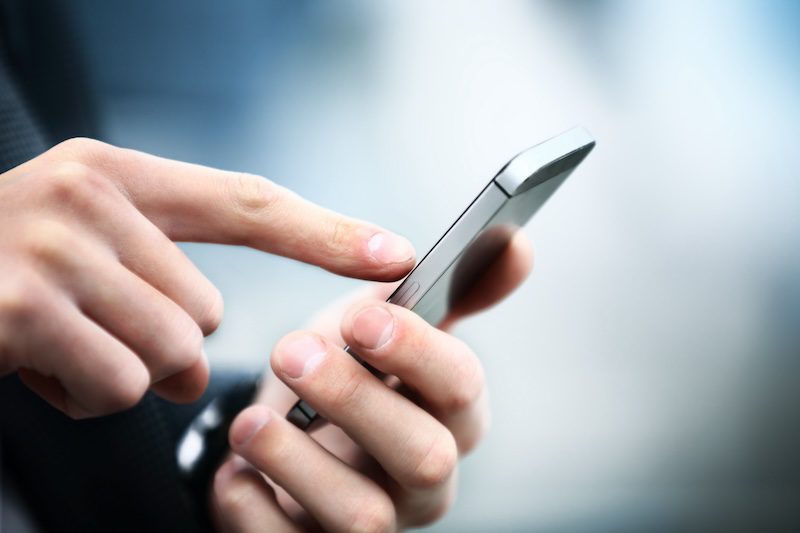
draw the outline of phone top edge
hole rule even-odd
[[[591,150],[595,143],[589,132],[579,126],[532,147],[512,158],[482,190],[448,228],[389,297],[387,301],[412,309],[425,295],[453,262],[457,260],[463,250],[480,232],[504,204],[515,196],[543,183],[567,170],[571,171]]]
[[[527,189],[526,182],[555,163],[580,151],[580,160],[589,153],[595,145],[595,141],[589,132],[583,127],[575,127],[523,151],[510,160],[497,174],[493,180],[508,196],[512,196],[523,190]]]

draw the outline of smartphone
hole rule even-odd
[[[502,167],[386,301],[412,310],[432,325],[436,325],[444,319],[450,309],[471,287],[504,250],[517,230],[533,216],[595,146],[594,140],[584,128],[577,127],[521,152]],[[303,400],[299,400],[288,413],[287,419],[305,431],[320,417],[315,410]],[[344,349],[377,376],[382,376],[347,347]]]

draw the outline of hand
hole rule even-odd
[[[256,404],[241,412],[230,428],[230,443],[237,456],[228,460],[217,472],[212,496],[217,522],[225,532],[292,531],[321,528],[336,531],[388,531],[427,524],[442,516],[455,497],[458,458],[473,449],[487,429],[489,418],[483,372],[478,359],[463,342],[428,324],[409,310],[383,302],[388,293],[385,287],[351,305],[344,315],[337,309],[322,316],[310,331],[292,333],[276,344],[271,361],[273,371]],[[532,254],[527,240],[520,232],[478,284],[463,298],[441,327],[447,330],[455,321],[500,301],[525,279],[532,265]],[[308,435],[298,429],[283,417],[299,395],[332,423]],[[340,348],[347,342],[371,365],[399,379],[403,385],[382,383]]]
[[[172,161],[86,139],[73,139],[0,176],[0,376],[17,370],[23,381],[47,401],[73,418],[105,414],[135,405],[148,388],[173,401],[195,400],[207,386],[208,366],[202,349],[204,336],[215,330],[222,319],[223,303],[219,292],[171,241],[189,241],[240,244],[314,264],[339,274],[375,280],[398,280],[413,264],[413,250],[407,241],[376,227],[325,210],[260,177]]]

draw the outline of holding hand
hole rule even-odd
[[[484,375],[478,358],[462,341],[428,324],[410,310],[382,301],[388,294],[384,287],[341,312],[337,308],[322,316],[310,331],[292,333],[279,342],[273,352],[271,362],[273,371],[256,405],[241,412],[230,429],[230,443],[237,456],[221,466],[216,476],[213,495],[218,522],[225,532],[293,531],[320,528],[335,531],[388,531],[426,524],[442,516],[455,497],[458,458],[476,446],[489,424]],[[532,261],[530,245],[520,232],[493,266],[462,300],[440,327],[448,328],[458,319],[485,308],[506,297],[528,274]],[[302,432],[282,417],[300,396],[332,423],[310,434]],[[341,348],[346,342],[373,367],[400,379],[402,385],[381,382]]]
[[[73,418],[96,416],[134,406],[148,388],[173,401],[192,401],[200,395],[208,382],[208,366],[203,351],[203,337],[216,329],[222,319],[222,296],[172,241],[209,242],[244,245],[317,265],[337,274],[382,281],[399,279],[414,265],[413,249],[406,240],[371,225],[320,208],[260,177],[172,161],[86,139],[66,141],[34,159],[0,175],[0,376],[15,371],[32,390]]]

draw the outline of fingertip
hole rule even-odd
[[[405,277],[415,266],[415,259],[412,258],[405,262],[382,264],[368,258],[360,258],[350,262],[344,266],[338,265],[333,268],[326,269],[335,274],[351,278],[384,283],[389,283],[398,281]]]
[[[18,373],[20,380],[43,400],[73,420],[81,420],[93,417],[97,415],[83,407],[77,400],[67,393],[65,389],[57,379],[53,377],[43,375],[36,371],[25,368],[19,368]]]
[[[63,411],[65,414],[74,420],[84,420],[101,416],[96,413],[91,412],[83,407],[71,397],[67,396],[65,399],[65,407]]]
[[[297,531],[277,502],[275,491],[258,471],[244,459],[238,456],[234,456],[217,470],[213,482],[213,501],[212,516],[217,528],[224,531]]]
[[[518,271],[522,274],[521,278],[524,279],[533,269],[535,262],[535,250],[531,241],[523,231],[518,231],[513,238],[511,242],[510,251],[511,262],[517,267]]]
[[[298,379],[312,372],[323,360],[328,350],[327,344],[323,337],[311,332],[303,331],[296,331],[284,336],[276,345],[271,356],[271,366],[276,375],[285,380],[285,378]]]
[[[262,405],[253,405],[244,410],[236,417],[229,430],[229,441],[232,449],[237,451],[243,449],[253,438],[263,428],[272,420],[273,415],[270,409]]]
[[[328,269],[335,273],[355,278],[376,281],[389,282],[401,279],[414,267],[416,255],[413,246],[406,238],[388,231],[368,225],[364,225],[352,231],[348,239],[338,238],[347,242],[345,254],[346,259],[338,261]]]
[[[156,394],[166,400],[177,403],[191,403],[198,400],[204,393],[208,385],[210,377],[210,373],[208,359],[204,350],[200,358],[189,368],[151,385],[151,390]]]
[[[214,490],[218,497],[224,495],[229,487],[231,478],[232,478],[241,472],[250,468],[249,464],[241,457],[237,455],[226,461],[223,465],[219,467],[214,477],[213,484]]]
[[[340,324],[340,335],[346,340],[350,341],[354,318],[362,311],[374,305],[378,305],[385,301],[384,299],[375,298],[371,293],[367,297],[360,298],[353,302],[345,309],[341,315]]]
[[[371,272],[356,276],[362,279],[370,281],[387,282],[392,282],[400,280],[408,274],[415,267],[415,259],[412,258],[406,262],[382,265],[377,269],[372,269]]]
[[[212,485],[214,509],[214,519],[223,531],[250,531],[254,526],[259,530],[274,530],[270,527],[265,528],[262,516],[255,516],[266,510],[276,510],[275,492],[265,481],[259,472],[240,456],[234,456],[220,467],[214,476]]]
[[[19,368],[18,375],[23,384],[52,406],[70,416],[72,416],[68,411],[66,398],[67,396],[65,389],[57,379],[53,377],[44,375],[36,371],[26,368]]]
[[[412,244],[405,237],[383,230],[376,232],[370,236],[366,242],[367,254],[372,260],[381,265],[405,265],[414,261],[415,255],[415,251]]]
[[[221,291],[209,283],[210,287],[209,291],[209,295],[206,299],[207,303],[205,310],[198,319],[197,322],[204,336],[208,336],[215,332],[219,327],[223,319],[224,313],[224,300]]]
[[[443,323],[440,327],[449,328],[456,321],[466,316],[488,308],[501,301],[521,285],[528,276],[532,270],[534,261],[534,249],[528,238],[522,231],[518,231],[512,238],[508,246],[475,283],[459,300]]]
[[[379,301],[365,300],[352,307],[346,314],[342,321],[341,332],[343,338],[357,349],[378,350],[387,344],[391,339],[396,328],[396,316],[390,311],[391,305]]]

